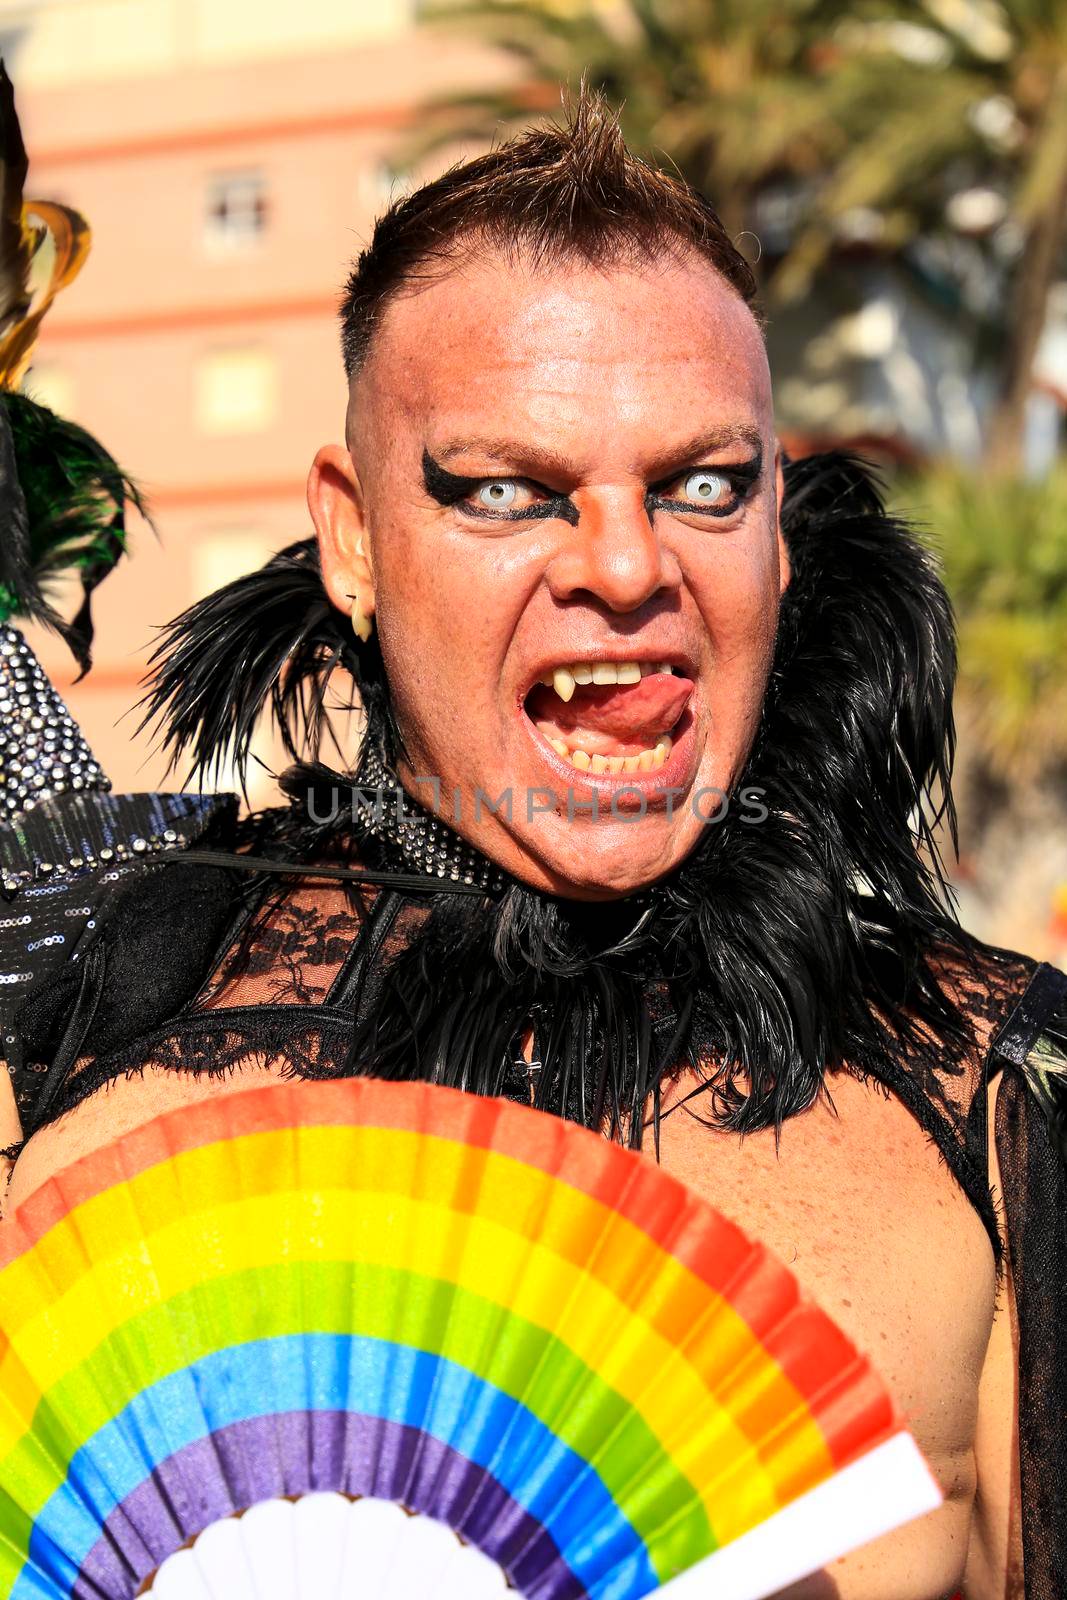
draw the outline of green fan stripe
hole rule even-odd
[[[86,1358],[41,1398],[30,1430],[3,1462],[3,1481],[26,1513],[15,1520],[13,1506],[5,1513],[5,1534],[26,1551],[32,1519],[66,1477],[73,1454],[146,1387],[216,1350],[301,1331],[349,1334],[405,1345],[443,1356],[519,1402],[583,1460],[593,1461],[608,1491],[649,1548],[653,1560],[669,1523],[669,1547],[715,1549],[714,1535],[698,1493],[632,1405],[554,1335],[496,1303],[446,1281],[395,1268],[360,1263],[319,1261],[265,1265],[201,1282],[117,1326]],[[78,1438],[71,1438],[68,1419],[77,1419]]]

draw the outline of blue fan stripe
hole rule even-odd
[[[420,1429],[492,1475],[517,1504],[547,1531],[570,1570],[590,1593],[614,1600],[641,1596],[658,1585],[644,1542],[621,1513],[596,1470],[562,1442],[524,1406],[450,1360],[391,1342],[350,1335],[302,1334],[264,1340],[214,1352],[143,1390],[74,1455],[65,1484],[44,1505],[31,1533],[29,1560],[12,1590],[12,1600],[40,1600],[42,1590],[32,1568],[44,1570],[68,1594],[106,1519],[162,1462],[195,1441],[247,1419],[294,1411],[349,1411]]]

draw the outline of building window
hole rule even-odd
[[[230,347],[209,352],[202,357],[195,371],[195,416],[198,427],[208,434],[236,434],[261,432],[272,423],[277,409],[277,370],[273,355],[260,347]]]
[[[257,170],[214,174],[209,180],[205,224],[205,243],[209,250],[225,253],[255,245],[263,237],[267,222],[267,196],[264,174]]]

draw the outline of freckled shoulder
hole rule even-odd
[[[664,1117],[661,1142],[661,1163],[775,1253],[795,1274],[803,1291],[824,1308],[879,1371],[946,1493],[941,1510],[831,1567],[834,1588],[800,1585],[794,1600],[869,1600],[906,1600],[948,1593],[959,1586],[976,1483],[974,1449],[979,1380],[993,1319],[996,1280],[993,1253],[983,1222],[916,1120],[898,1099],[844,1074],[832,1082],[833,1105],[824,1097],[784,1125],[778,1146],[772,1129],[740,1139],[701,1124],[681,1110]]]

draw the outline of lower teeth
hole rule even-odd
[[[630,756],[605,756],[599,753],[591,755],[582,749],[570,750],[562,740],[551,740],[552,749],[562,758],[569,761],[576,769],[597,774],[616,774],[654,771],[663,766],[671,753],[672,741],[666,735],[655,747]]]

